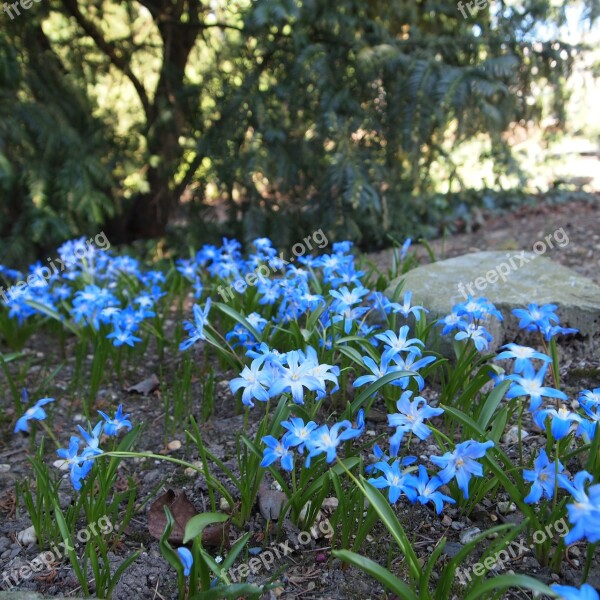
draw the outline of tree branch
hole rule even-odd
[[[149,118],[150,112],[150,102],[146,90],[139,80],[132,71],[129,62],[120,55],[118,48],[104,38],[101,32],[92,22],[87,20],[81,12],[79,8],[77,0],[62,0],[62,3],[66,10],[76,21],[83,30],[94,42],[100,51],[109,59],[110,63],[118,69],[127,77],[134,87],[140,100],[147,119]]]

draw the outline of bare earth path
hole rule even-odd
[[[562,248],[556,247],[547,253],[548,257],[574,270],[600,284],[600,196],[592,203],[575,201],[553,206],[540,203],[537,207],[525,206],[513,213],[489,219],[483,226],[471,233],[453,235],[445,239],[434,240],[431,244],[437,259],[449,258],[476,251],[495,250],[531,250],[534,243],[562,228],[567,234],[569,243]],[[368,256],[381,268],[386,268],[392,265],[392,250],[387,250]],[[422,262],[429,262],[425,248],[418,246],[417,253]]]

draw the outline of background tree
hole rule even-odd
[[[451,149],[466,141],[487,135],[497,174],[517,171],[504,135],[511,125],[539,118],[543,109],[540,87],[554,92],[549,108],[562,118],[562,89],[577,54],[586,50],[555,39],[569,4],[540,0],[494,3],[465,19],[455,2],[419,0],[341,0],[335,4],[322,0],[235,0],[230,2],[169,0],[111,1],[47,0],[11,21],[5,17],[0,40],[0,177],[2,240],[22,235],[47,246],[75,232],[107,226],[115,241],[164,235],[183,199],[189,217],[215,198],[223,208],[224,230],[246,237],[267,233],[284,243],[307,229],[320,227],[370,246],[382,243],[388,233],[422,232],[437,225],[453,208],[447,198],[432,195],[434,175],[446,179],[448,192],[462,189]],[[598,0],[586,0],[590,21],[598,11]]]

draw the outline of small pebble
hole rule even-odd
[[[512,426],[507,432],[504,436],[503,440],[506,444],[510,445],[514,444],[518,444],[519,440],[519,430],[518,426]],[[520,439],[523,440],[530,435],[525,429],[521,429],[520,434]]]
[[[182,445],[181,441],[177,440],[173,440],[167,444],[167,449],[170,451],[176,451],[180,449]]]
[[[322,504],[322,508],[329,511],[333,511],[338,508],[339,504],[339,502],[338,498],[334,497],[329,497],[324,500]]]
[[[36,542],[37,540],[34,527],[31,526],[17,533],[16,538],[19,543],[24,546],[28,546],[31,544]]]
[[[471,542],[477,535],[481,533],[481,530],[477,527],[473,527],[466,530],[461,533],[459,539],[462,544],[467,544]]]
[[[6,473],[10,472],[10,465],[8,464],[0,464],[0,473]]]
[[[516,510],[516,505],[512,502],[505,501],[507,502],[500,501],[502,502],[498,502],[498,509],[501,514],[506,514],[510,512],[515,512]]]

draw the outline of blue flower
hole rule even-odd
[[[497,387],[501,383],[507,379],[507,375],[503,372],[499,374],[495,373],[492,369],[488,373],[490,377],[494,382],[494,387]]]
[[[314,369],[314,365],[311,360],[307,359],[298,351],[289,351],[286,356],[288,367],[281,366],[279,375],[274,381],[269,391],[270,396],[275,396],[285,392],[291,392],[293,400],[298,404],[304,404],[304,388],[313,391],[318,390],[324,393],[325,390],[320,381],[315,376],[308,374]]]
[[[469,440],[457,445],[453,452],[447,452],[442,457],[434,456],[430,457],[432,462],[443,469],[438,475],[441,480],[446,483],[455,477],[466,499],[469,499],[469,482],[472,476],[483,477],[483,470],[482,465],[474,460],[483,457],[488,449],[494,446],[494,442],[490,440],[486,442],[482,443],[473,440]]]
[[[326,364],[319,364],[319,363],[316,351],[312,346],[308,346],[305,353],[299,350],[300,356],[313,365],[312,368],[307,371],[307,375],[315,377],[320,383],[321,389],[317,389],[317,399],[320,399],[325,396],[326,381],[331,381],[334,385],[330,392],[332,394],[336,392],[339,388],[338,379],[340,372],[340,367]]]
[[[345,432],[345,438],[350,439],[360,437],[364,431],[365,425],[364,412],[364,408],[360,408],[357,414],[357,428],[355,429],[350,425]]]
[[[362,286],[358,286],[351,291],[345,286],[337,290],[332,290],[328,293],[336,299],[332,304],[333,310],[343,311],[351,307],[355,304],[360,304],[362,300],[362,297],[369,293],[368,289]]]
[[[600,597],[597,591],[589,584],[585,583],[578,590],[576,587],[553,584],[550,586],[553,591],[559,595],[559,600],[600,600]]]
[[[534,470],[524,470],[523,474],[524,480],[533,483],[529,495],[523,500],[527,503],[538,503],[543,496],[549,499],[553,499],[555,492],[556,470],[556,465],[550,462],[544,449],[542,449],[534,462]],[[558,473],[563,472],[563,466],[559,461],[558,466]]]
[[[387,463],[392,458],[396,458],[398,455],[398,448],[390,448],[390,456],[386,455],[376,443],[373,448],[373,455],[376,460],[376,462],[365,467],[365,472],[368,474],[378,469],[377,465],[383,462]],[[418,459],[414,456],[404,456],[400,461],[402,467],[414,464]]]
[[[538,359],[547,362],[551,362],[552,359],[546,355],[533,349],[533,348],[525,346],[521,346],[514,343],[509,343],[502,347],[507,349],[496,356],[496,360],[499,360],[512,358],[516,359],[514,366],[514,373],[522,373],[525,368],[531,359]]]
[[[353,383],[353,387],[359,387],[367,383],[374,383],[386,375],[391,372],[396,372],[402,370],[401,368],[395,365],[389,365],[391,358],[389,355],[383,355],[381,361],[381,366],[378,366],[373,359],[367,356],[363,357],[363,363],[372,373],[372,375],[363,375],[357,378]],[[400,385],[397,379],[391,382],[392,385]]]
[[[404,371],[411,371],[416,374],[400,378],[394,381],[393,384],[402,387],[402,389],[406,389],[410,382],[410,379],[413,378],[417,384],[419,391],[421,391],[425,384],[423,377],[417,371],[431,363],[435,362],[436,358],[435,356],[427,356],[419,358],[412,353],[410,353],[404,358],[397,356],[394,359],[398,368]]]
[[[52,398],[44,398],[39,400],[32,406],[28,409],[25,412],[17,421],[14,429],[14,433],[21,432],[28,432],[28,420],[45,420],[48,416],[42,407],[51,402],[56,401]]]
[[[578,401],[581,406],[588,412],[588,409],[592,410],[592,407],[600,407],[600,388],[596,388],[592,390],[583,390],[580,394]]]
[[[404,260],[412,242],[412,238],[407,238],[403,244],[401,248],[400,256],[401,260]]]
[[[189,576],[191,569],[193,565],[193,556],[190,550],[184,547],[177,548],[177,553],[184,567],[184,576],[187,577]]]
[[[412,291],[407,291],[404,296],[403,300],[403,304],[398,307],[394,312],[402,314],[406,319],[411,314],[413,314],[416,321],[420,321],[421,313],[428,313],[429,311],[422,306],[411,306],[412,295]]]
[[[396,432],[390,439],[390,445],[392,449],[396,449],[400,447],[401,441],[406,432],[413,432],[419,439],[424,440],[431,434],[430,428],[424,424],[425,419],[429,419],[442,414],[444,410],[440,408],[433,408],[428,405],[426,400],[422,397],[418,396],[411,402],[409,398],[413,395],[411,391],[405,391],[396,404],[399,412],[394,414],[388,415],[388,423],[390,427],[396,427]]]
[[[419,465],[419,475],[415,478],[414,485],[417,492],[417,501],[424,505],[430,502],[434,504],[437,514],[440,514],[444,506],[444,502],[453,503],[457,503],[454,499],[436,490],[444,484],[439,477],[435,476],[430,479],[426,469],[423,465]]]
[[[301,418],[296,418],[292,417],[289,421],[285,421],[281,422],[281,426],[288,430],[283,439],[287,443],[289,447],[298,447],[298,451],[302,453],[306,443],[317,426],[316,422],[310,421],[305,424]]]
[[[533,412],[541,406],[542,402],[542,397],[557,398],[565,401],[568,397],[561,391],[543,385],[548,365],[547,363],[543,365],[538,373],[536,374],[532,365],[526,364],[521,375],[514,374],[507,376],[507,379],[514,381],[507,393],[506,397],[510,399],[521,396],[528,396],[530,400],[529,410]]]
[[[560,326],[555,326],[549,325],[542,329],[542,333],[546,341],[550,341],[554,337],[558,335],[567,335],[579,333],[579,330],[572,328],[564,328]]]
[[[268,390],[272,383],[270,374],[265,371],[261,371],[262,361],[259,359],[254,359],[249,367],[245,366],[239,377],[230,381],[230,389],[234,395],[238,390],[244,388],[242,399],[243,404],[253,407],[252,397],[262,402],[267,402],[270,396]]]
[[[564,539],[567,546],[585,538],[592,544],[600,542],[600,484],[591,485],[586,492],[586,483],[593,481],[593,476],[586,471],[581,471],[575,475],[572,483],[563,475],[559,475],[559,483],[561,488],[567,490],[573,498],[574,503],[567,505],[569,520],[574,525]]]
[[[96,424],[91,433],[89,433],[82,427],[78,425],[79,430],[87,444],[86,450],[88,449],[94,451],[99,450],[100,439],[103,429],[104,423],[101,421]]]
[[[529,331],[541,331],[553,323],[558,324],[559,318],[555,313],[557,306],[552,304],[547,304],[540,307],[534,303],[529,303],[526,309],[513,309],[513,314],[520,319],[519,328]]]
[[[389,314],[393,311],[396,311],[400,309],[400,304],[392,302],[381,292],[375,291],[370,294],[368,298],[370,301],[373,309],[379,311],[384,314]]]
[[[93,460],[97,455],[103,453],[98,449],[87,448],[81,455],[78,455],[80,440],[77,436],[70,437],[70,443],[67,449],[62,448],[57,450],[58,456],[63,459],[70,472],[70,477],[73,488],[77,491],[81,490],[83,480],[89,473],[93,465]]]
[[[188,321],[184,322],[184,329],[188,332],[189,338],[180,344],[180,351],[186,350],[198,341],[206,339],[204,332],[204,328],[208,321],[208,315],[211,305],[211,299],[208,297],[204,309],[197,305],[193,306],[194,322]]]
[[[132,425],[128,418],[130,415],[123,415],[122,412],[123,407],[121,403],[118,408],[114,417],[112,418],[100,410],[98,412],[105,420],[104,429],[104,433],[109,436],[116,436],[121,428],[126,428],[131,431]]]
[[[479,324],[481,322],[492,316],[502,322],[504,319],[500,311],[487,298],[483,297],[475,299],[470,295],[469,295],[466,302],[454,306],[453,309],[459,315],[466,318],[467,322]]]
[[[406,325],[400,328],[398,336],[394,331],[390,330],[380,334],[375,335],[376,339],[383,341],[386,346],[383,356],[387,356],[388,360],[391,360],[401,352],[405,351],[420,356],[422,352],[419,346],[424,346],[423,341],[417,338],[407,339],[410,327]]]
[[[336,299],[331,306],[331,311],[337,314],[331,318],[334,324],[344,319],[344,332],[348,335],[351,329],[352,323],[367,312],[367,307],[355,307],[352,305],[361,303],[363,296],[369,293],[369,290],[360,285],[351,291],[345,286],[337,290],[332,290],[328,293]]]
[[[116,323],[114,326],[114,331],[107,335],[107,339],[114,339],[113,344],[115,347],[119,347],[126,343],[128,345],[133,348],[136,342],[142,342],[141,338],[137,337],[133,335],[132,331],[128,330],[122,330]]]
[[[600,414],[596,416],[596,420],[592,421],[584,419],[581,420],[579,427],[576,432],[576,435],[581,436],[589,443],[594,439],[595,434],[598,421],[600,421]]]
[[[269,435],[262,438],[262,441],[266,446],[263,452],[263,459],[259,466],[266,468],[278,460],[281,460],[281,465],[284,470],[291,471],[293,470],[293,454],[289,449],[288,441],[284,438],[280,441],[274,437]]]
[[[375,464],[375,468],[385,474],[376,478],[371,478],[367,481],[375,487],[380,489],[388,487],[388,496],[390,504],[395,504],[403,492],[413,504],[417,498],[416,479],[413,475],[401,472],[401,466],[400,461],[395,461],[392,465],[382,462]]]
[[[456,311],[456,305],[450,314],[441,319],[437,320],[437,325],[443,325],[442,333],[440,334],[444,336],[456,329],[460,329],[464,321],[461,317]]]
[[[336,457],[336,451],[339,444],[344,441],[357,437],[357,430],[352,430],[352,424],[346,420],[335,424],[330,429],[327,425],[323,425],[313,431],[305,445],[308,451],[306,466],[309,467],[312,458],[321,454],[325,453],[327,463],[331,463]],[[344,431],[339,431],[344,427]]]
[[[176,270],[180,272],[184,277],[190,281],[193,281],[196,276],[196,265],[193,260],[179,259],[176,262]]]
[[[468,323],[463,325],[460,331],[455,335],[455,340],[460,341],[466,339],[471,339],[479,352],[488,349],[489,343],[492,339],[491,335],[483,326],[472,323]]]
[[[586,414],[589,419],[581,418],[580,425],[580,430],[583,426],[585,433],[592,434],[587,436],[592,439],[596,424],[600,421],[600,404],[593,404],[589,401],[585,401],[580,397],[579,401]],[[582,433],[578,430],[578,436]]]
[[[563,439],[569,433],[572,423],[581,423],[581,416],[569,410],[563,406],[557,410],[553,408],[538,411],[534,416],[534,420],[539,427],[544,430],[546,429],[545,422],[548,416],[552,417],[551,426],[551,431],[555,440]]]

